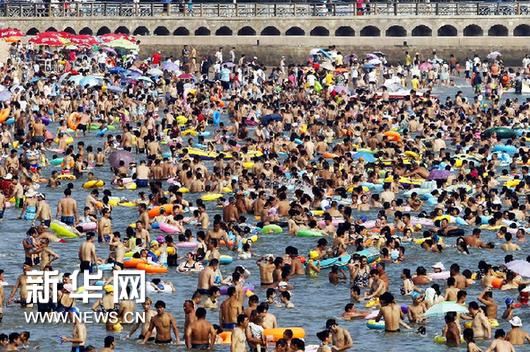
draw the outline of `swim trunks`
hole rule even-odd
[[[38,257],[33,257],[35,258],[25,256],[25,262],[23,262],[27,265],[32,266],[38,265],[40,262],[40,258]]]
[[[76,129],[81,131],[85,131],[87,130],[86,125],[87,124],[78,124]]]
[[[46,219],[48,220],[42,220],[42,224],[46,226],[46,227],[50,227],[51,221],[51,219]]]
[[[202,295],[209,295],[210,293],[211,292],[207,289],[203,289],[199,288],[196,290]]]
[[[172,340],[171,339],[165,340],[161,340],[155,339],[155,343],[158,344],[168,344],[172,342]]]
[[[81,261],[80,266],[80,270],[83,271],[88,270],[90,272],[92,268],[92,266],[90,262],[88,261]]]
[[[224,329],[228,330],[232,330],[236,327],[236,323],[224,323],[222,327]]]
[[[136,179],[136,183],[137,187],[148,187],[148,180],[146,180]]]
[[[211,347],[210,346],[208,343],[198,344],[193,344],[192,342],[191,347],[192,349],[201,350],[207,350]]]
[[[75,217],[73,216],[61,216],[61,222],[62,222],[68,225],[73,225],[75,222]]]
[[[16,198],[15,203],[15,207],[18,208],[22,208],[23,206],[23,198]]]
[[[71,350],[71,352],[84,352],[86,351],[85,346],[73,346]]]
[[[385,330],[385,332],[393,333],[398,332],[400,332],[400,329],[396,329],[398,330]]]

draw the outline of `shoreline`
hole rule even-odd
[[[235,46],[237,55],[244,54],[248,58],[255,56],[264,64],[268,66],[278,65],[282,56],[285,56],[287,63],[295,63],[306,62],[311,49],[315,47],[327,47],[331,45],[336,45],[337,49],[345,55],[353,52],[359,56],[376,51],[381,51],[385,53],[389,63],[395,64],[403,61],[406,50],[412,55],[417,52],[423,57],[430,57],[435,49],[439,57],[448,58],[452,53],[462,65],[466,57],[473,57],[474,53],[484,58],[489,52],[499,50],[499,46],[477,47],[470,46],[464,47],[454,46],[450,47],[433,45],[340,45],[330,38],[324,45],[290,45],[286,42],[282,45],[250,44],[241,45],[232,43],[217,43],[195,44],[195,41],[189,41],[189,45],[196,48],[198,56],[213,55],[221,45],[226,52]],[[163,56],[179,56],[184,44],[160,42],[160,37],[138,37],[142,44],[140,52],[142,56],[149,56],[160,50]],[[521,61],[528,52],[528,47],[504,47],[500,50],[503,55],[503,61],[506,66],[521,67]]]

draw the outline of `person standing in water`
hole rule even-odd
[[[154,304],[158,314],[151,318],[151,321],[148,330],[145,334],[144,339],[139,343],[144,344],[149,340],[154,329],[156,328],[156,332],[155,343],[160,344],[168,344],[172,342],[171,331],[174,335],[178,345],[180,343],[180,339],[178,329],[175,318],[174,319],[173,315],[165,311],[166,305],[164,301],[159,300]]]
[[[64,192],[64,197],[58,201],[56,218],[62,222],[70,226],[76,224],[78,220],[77,202],[71,196],[71,189],[67,188]]]
[[[83,323],[78,315],[77,311],[72,308],[69,311],[69,316],[73,324],[73,332],[71,337],[62,336],[61,339],[62,342],[68,342],[72,343],[72,347],[71,352],[85,352],[85,346],[87,338],[87,332],[85,324]]]

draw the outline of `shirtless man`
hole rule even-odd
[[[486,309],[485,312],[487,318],[490,319],[495,319],[497,318],[497,314],[498,306],[493,298],[493,295],[491,289],[487,288],[478,296],[478,301],[483,304],[484,304]]]
[[[16,282],[12,290],[8,299],[8,304],[14,303],[15,296],[18,289],[19,291],[19,302],[24,308],[28,304],[27,300],[28,296],[27,285],[27,272],[31,270],[31,266],[24,264],[23,267],[23,273],[18,277]]]
[[[506,338],[513,346],[523,345],[526,343],[530,343],[530,335],[526,331],[522,329],[522,325],[523,325],[522,321],[518,316],[514,316],[509,322],[511,326],[511,330],[507,334]]]
[[[186,331],[189,325],[196,320],[195,309],[195,305],[193,301],[194,300],[185,300],[183,304],[183,309],[185,316],[184,327],[184,331]]]
[[[495,338],[489,347],[485,352],[515,352],[515,350],[512,344],[508,341],[507,342],[505,331],[502,329],[497,329],[495,332]]]
[[[446,345],[450,347],[458,347],[460,344],[460,332],[459,327],[455,321],[456,315],[452,312],[450,312],[445,315],[446,328],[445,333],[446,341]]]
[[[47,239],[40,239],[41,245],[38,251],[40,258],[40,268],[41,270],[45,270],[45,268],[51,265],[54,261],[59,259],[61,257],[50,248],[49,247],[49,240]]]
[[[232,333],[230,352],[247,352],[247,345],[246,332],[249,321],[248,317],[243,314],[239,314],[237,318],[237,325],[234,329]]]
[[[38,192],[37,197],[38,201],[35,219],[38,220],[47,227],[49,227],[51,223],[52,215],[52,211],[50,205],[44,200],[46,199],[44,194]]]
[[[381,303],[381,307],[379,313],[375,319],[376,323],[382,318],[384,319],[385,327],[385,332],[399,332],[400,330],[401,319],[403,318],[403,313],[402,313],[400,305],[396,304],[393,295],[388,292],[384,292],[379,298]]]
[[[57,218],[63,222],[68,225],[75,225],[78,221],[77,206],[77,202],[72,197],[72,189],[68,188],[64,190],[64,198],[61,199],[57,205]]]
[[[180,343],[180,339],[178,329],[175,318],[169,313],[165,311],[166,305],[164,301],[159,300],[155,304],[157,315],[151,318],[150,324],[148,329],[145,334],[143,341],[139,342],[144,345],[149,339],[154,329],[156,328],[156,332],[155,343],[160,344],[168,344],[172,342],[171,333],[172,330],[178,345]]]
[[[97,260],[96,249],[94,244],[95,238],[95,233],[91,232],[87,233],[85,242],[81,244],[80,249],[79,247],[78,257],[80,261],[80,270],[82,271],[86,270],[91,271],[93,265],[97,265]]]
[[[274,282],[273,278],[273,274],[275,267],[274,263],[273,262],[274,258],[271,256],[267,257],[269,258],[262,258],[256,262],[259,268],[260,272],[261,287],[262,286],[269,286],[273,284]]]
[[[369,300],[377,298],[383,294],[386,291],[385,284],[380,278],[380,272],[376,269],[372,269],[370,272],[370,276],[371,282],[369,290],[365,294],[364,300]]]
[[[112,232],[112,224],[110,218],[110,213],[108,209],[103,209],[102,212],[102,216],[99,220],[97,226],[98,238],[98,242],[102,243],[102,242],[106,241],[106,237],[110,237],[110,236]]]
[[[223,209],[223,221],[228,223],[231,222],[235,222],[239,220],[239,212],[235,204],[235,198],[231,197],[230,196],[228,205],[226,205]]]
[[[467,283],[466,279],[460,272],[460,266],[455,263],[450,266],[450,276],[454,278],[455,280],[455,287],[458,289],[464,289],[467,287]]]
[[[69,310],[69,314],[70,318],[73,323],[73,332],[72,337],[61,336],[61,342],[72,342],[72,351],[83,351],[84,349],[87,338],[87,332],[85,324],[81,320],[81,319],[75,315],[77,314],[75,310]]]
[[[483,311],[479,308],[478,303],[474,301],[471,301],[468,306],[469,312],[472,318],[472,330],[473,328],[475,338],[482,339],[491,339],[491,325],[488,319],[485,315]]]
[[[120,234],[119,232],[115,232],[111,241],[109,244],[110,249],[114,252],[114,270],[123,270],[124,268],[124,260],[126,249],[125,245],[121,242]]]
[[[62,222],[68,225],[73,225],[78,222],[78,217],[77,204],[75,200],[71,196],[71,189],[67,188],[64,192],[64,197],[58,203],[57,209],[57,213],[56,217]]]
[[[205,295],[209,293],[209,289],[215,284],[215,279],[216,273],[218,269],[219,261],[216,259],[211,259],[207,267],[202,270],[199,274],[197,288],[200,293]]]
[[[520,246],[519,245],[512,242],[512,239],[513,237],[511,233],[506,233],[504,237],[506,242],[501,245],[501,249],[508,252],[514,251],[521,250]]]
[[[202,350],[212,350],[216,339],[216,332],[212,324],[206,320],[206,310],[200,306],[195,313],[196,317],[195,321],[188,325],[185,332],[185,341],[187,349]]]
[[[349,332],[345,329],[339,326],[335,319],[328,319],[326,323],[326,328],[330,331],[332,335],[332,339],[334,350],[339,351],[345,351],[353,346],[353,341],[351,336]]]
[[[473,229],[473,230],[471,235],[467,236],[464,237],[464,240],[469,247],[476,248],[490,248],[490,244],[484,243],[481,239],[480,240],[481,230],[477,228]]]
[[[447,287],[445,291],[445,301],[455,301],[457,300],[457,296],[459,289],[455,287],[456,282],[454,278],[450,276],[447,280]]]
[[[261,315],[262,321],[261,326],[265,329],[277,328],[278,326],[276,318],[273,314],[269,313],[269,303],[265,302],[261,302],[256,309],[256,311],[260,317]]]
[[[219,319],[221,327],[226,330],[231,330],[235,327],[237,320],[238,315],[243,313],[243,309],[239,302],[238,298],[236,294],[236,288],[232,286],[227,289],[228,298],[223,301],[220,307],[219,315]]]
[[[227,236],[226,231],[221,228],[221,224],[219,221],[215,221],[213,225],[213,229],[208,231],[206,241],[210,242],[211,239],[215,239],[219,241],[224,240],[226,244],[227,248],[228,248],[229,244],[228,243],[229,241]]]
[[[150,169],[151,168],[147,167],[146,162],[142,159],[136,169],[136,183],[138,188],[147,187],[148,185],[149,180],[150,176]]]
[[[149,330],[150,323],[152,318],[156,315],[156,312],[151,308],[152,304],[152,300],[148,297],[147,297],[142,305],[144,309],[144,317],[145,319],[143,323],[139,322],[136,323],[132,328],[129,334],[129,338],[134,334],[137,329],[141,326],[141,332],[138,338],[141,340],[143,340],[147,331]]]
[[[114,336],[106,336],[104,340],[104,348],[99,351],[101,352],[114,352],[115,350],[116,345]]]

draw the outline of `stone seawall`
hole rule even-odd
[[[267,40],[262,37],[210,37],[206,38],[196,37],[179,38],[171,37],[141,37],[141,55],[149,55],[158,49],[165,55],[180,55],[183,45],[187,44],[195,47],[199,55],[214,54],[218,47],[223,46],[225,57],[232,46],[236,47],[237,56],[245,54],[247,58],[258,57],[260,61],[267,65],[278,65],[281,56],[285,56],[288,63],[301,63],[308,59],[310,50],[315,47],[326,47],[330,45],[336,45],[339,51],[346,55],[353,52],[362,58],[366,53],[377,51],[383,51],[392,63],[402,61],[406,50],[413,55],[417,52],[424,57],[432,57],[432,51],[436,50],[439,57],[447,58],[453,53],[461,63],[467,57],[472,57],[475,53],[483,58],[492,51],[500,51],[503,55],[503,60],[507,65],[520,66],[522,58],[530,52],[529,46],[518,39],[525,40],[528,44],[528,38],[499,38],[494,40],[490,38],[465,37],[447,38],[429,38],[429,40],[418,40],[418,38],[365,38],[344,38],[336,37],[318,38],[276,37],[271,40]]]

